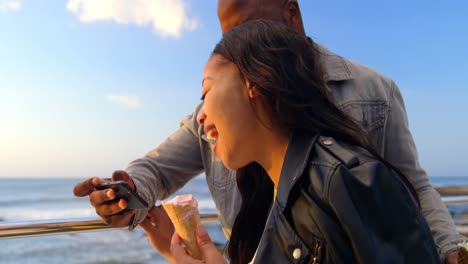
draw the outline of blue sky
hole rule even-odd
[[[156,146],[178,127],[181,118],[190,113],[199,101],[202,69],[212,49],[221,36],[216,14],[216,0],[172,0],[0,0],[0,177],[87,177],[95,175],[105,177]],[[411,127],[419,152],[421,163],[431,176],[468,176],[468,151],[466,106],[468,97],[468,81],[464,78],[468,73],[468,4],[464,1],[410,1],[396,0],[391,2],[330,0],[325,1],[301,0],[300,4],[307,34],[336,53],[372,67],[392,78],[399,86],[405,99]]]

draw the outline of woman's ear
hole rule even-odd
[[[256,97],[257,95],[257,91],[254,85],[247,81],[246,84],[247,89],[249,98],[252,99]]]
[[[256,95],[255,92],[255,90],[251,89],[249,91],[249,98],[253,99]]]

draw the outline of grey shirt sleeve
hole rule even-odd
[[[414,186],[418,194],[420,200],[422,212],[429,225],[438,248],[442,262],[448,253],[456,249],[458,243],[466,239],[458,233],[452,218],[445,205],[443,204],[439,195],[432,186],[426,173],[419,164],[417,150],[412,136],[409,130],[408,120],[403,100],[400,91],[393,81],[392,83],[389,113],[385,129],[385,139],[383,153],[384,158],[399,169],[411,182]]]
[[[182,120],[180,128],[167,138],[156,148],[147,153],[145,156],[132,162],[125,168],[135,184],[137,192],[141,197],[147,201],[150,206],[153,206],[157,200],[163,200],[175,192],[187,183],[191,179],[204,171],[200,147],[200,140],[198,131],[199,127],[196,120],[196,116],[201,107],[200,103],[193,113]],[[143,221],[149,209],[143,210],[138,210],[130,227],[131,230],[137,225]]]

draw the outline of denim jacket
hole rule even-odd
[[[408,188],[397,174],[362,148],[342,143],[331,138],[295,131],[291,137],[281,173],[276,196],[255,255],[253,263],[412,263],[439,263],[439,257],[431,232]]]
[[[442,261],[448,253],[456,249],[458,243],[466,238],[459,235],[447,209],[430,183],[427,174],[420,166],[414,141],[409,130],[408,120],[402,97],[398,88],[392,80],[374,70],[334,54],[323,47],[319,46],[327,84],[338,106],[362,125],[369,133],[374,144],[381,155],[409,178],[418,193],[422,208],[422,212],[429,224]],[[193,177],[205,172],[207,184],[214,200],[223,230],[228,238],[240,204],[241,198],[236,186],[235,172],[227,170],[219,159],[214,157],[208,142],[202,139],[203,128],[197,124],[196,117],[201,107],[200,103],[192,114],[182,119],[180,127],[163,142],[145,156],[130,163],[126,169],[135,183],[138,192],[149,204],[153,204],[158,200],[163,200],[180,188]],[[134,227],[146,217],[146,210],[139,210],[130,228]]]

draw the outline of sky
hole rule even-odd
[[[37,177],[109,177],[114,170],[121,169],[129,162],[142,156],[160,143],[177,128],[182,117],[191,113],[200,99],[202,69],[214,46],[220,39],[221,33],[216,14],[217,1],[211,0],[0,0],[0,178]],[[396,0],[392,1],[302,0],[300,4],[307,35],[338,54],[371,67],[393,79],[403,94],[413,135],[418,149],[420,161],[430,176],[468,176],[468,124],[467,120],[468,88],[468,17],[468,1],[448,1]]]

